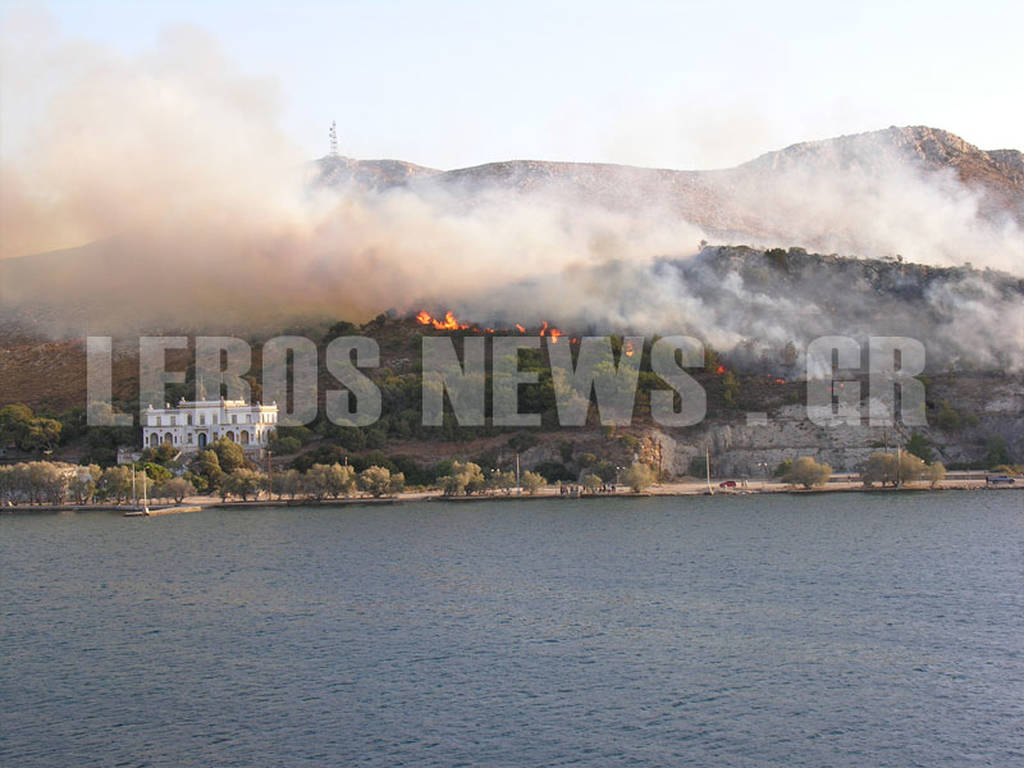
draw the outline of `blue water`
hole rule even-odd
[[[1001,766],[1024,765],[1024,495],[1013,491],[890,495],[879,494],[443,504],[217,511],[135,520],[104,513],[0,518],[0,766],[314,766],[393,765]]]

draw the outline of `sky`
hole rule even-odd
[[[31,29],[72,42],[99,46],[130,61],[157,46],[161,36],[184,25],[190,34],[206,36],[238,73],[269,92],[281,130],[308,158],[326,154],[329,122],[337,120],[342,154],[362,158],[391,157],[445,169],[515,158],[609,162],[675,168],[727,167],[796,142],[908,124],[923,124],[948,130],[985,149],[1024,148],[1024,100],[1018,95],[1024,64],[1019,51],[1024,5],[1018,2],[736,2],[484,2],[324,1],[255,2],[174,0],[10,2],[0,2],[5,25],[24,37]],[[22,104],[5,104],[0,92],[0,131],[15,132]]]

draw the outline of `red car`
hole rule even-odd
[[[733,480],[729,480],[718,483],[720,488],[733,488],[737,487],[737,482]]]

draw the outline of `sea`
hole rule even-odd
[[[1024,494],[1010,490],[428,502],[224,509],[137,519],[101,512],[0,516],[0,764],[6,768],[306,766],[900,766],[1024,766]]]

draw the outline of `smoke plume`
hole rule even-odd
[[[401,184],[321,183],[322,168],[302,157],[280,128],[281,96],[274,83],[245,77],[201,31],[169,29],[153,50],[128,58],[91,44],[63,38],[43,23],[12,20],[3,33],[0,233],[0,308],[7,323],[46,333],[117,332],[198,327],[282,329],[286,323],[313,317],[361,320],[386,310],[461,309],[476,317],[530,322],[546,318],[584,329],[669,333],[686,329],[728,350],[751,339],[771,346],[807,337],[812,321],[848,322],[828,309],[846,287],[828,279],[772,290],[742,268],[717,272],[699,252],[701,239],[835,251],[866,257],[901,255],[919,263],[1024,271],[1024,240],[1016,213],[952,174],[897,162],[869,142],[839,164],[760,160],[734,170],[682,176],[604,166],[571,168],[537,178],[428,175]],[[974,298],[994,289],[973,272],[933,285],[916,304],[930,316],[918,326],[967,339],[1006,337],[1006,318],[993,315],[993,302]],[[1012,329],[1024,327],[1012,296],[1006,300]],[[878,316],[878,333],[894,325]],[[1019,329],[1010,349],[1024,348]]]

